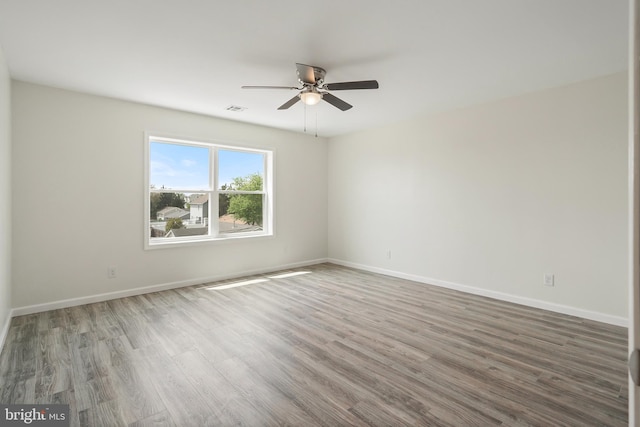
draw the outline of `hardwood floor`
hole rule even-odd
[[[161,292],[13,318],[0,362],[0,403],[70,403],[72,426],[182,426],[275,425],[312,426],[372,425],[483,426],[627,426],[626,329],[407,281],[326,264],[296,270]]]

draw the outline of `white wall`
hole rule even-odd
[[[12,233],[11,214],[11,111],[10,107],[11,99],[11,88],[9,72],[2,49],[0,47],[0,349],[6,335],[10,319],[11,299],[11,237]]]
[[[528,303],[624,324],[627,317],[627,80],[625,72],[581,83],[432,116],[426,116],[379,129],[331,139],[329,145],[329,258],[343,263]],[[555,287],[543,287],[543,273],[555,274]]]
[[[559,309],[572,308],[578,314],[615,322],[627,318],[626,259],[627,75],[617,74],[582,83],[408,121],[378,129],[335,138],[325,140],[288,132],[18,82],[12,84],[13,146],[13,308],[202,278],[230,276],[329,258],[342,263],[519,301]],[[183,136],[226,140],[257,147],[276,149],[276,238],[173,249],[143,251],[143,132],[147,130]],[[556,287],[542,286],[543,273],[555,274]],[[116,264],[119,277],[107,279],[106,268]]]
[[[327,258],[327,185],[327,142],[323,139],[198,115],[72,92],[15,81],[12,88],[13,102],[13,307],[19,308],[38,304],[203,278],[231,276]],[[166,133],[177,136],[224,140],[255,147],[275,149],[276,233],[275,238],[247,239],[208,245],[143,251],[143,131]],[[110,264],[117,266],[117,279],[107,279],[107,268]]]

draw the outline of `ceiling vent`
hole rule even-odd
[[[226,108],[227,111],[237,112],[241,112],[247,109],[246,107],[243,107],[235,105],[231,105]]]

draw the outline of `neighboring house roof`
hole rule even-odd
[[[157,212],[159,214],[169,212],[173,210],[180,209],[182,209],[181,208],[173,206],[168,206],[162,209]]]
[[[186,210],[176,207],[167,207],[157,212],[157,217],[161,216],[166,219],[175,218],[189,218],[190,212]]]
[[[192,200],[190,202],[191,205],[198,204],[203,204],[207,202],[208,202],[209,195],[207,194],[203,194],[205,195],[199,195],[197,196]]]
[[[203,235],[207,234],[208,227],[197,227],[193,228],[185,228],[173,229],[168,232],[165,237],[179,237],[192,236]]]
[[[242,232],[259,231],[264,229],[261,226],[257,225],[244,225],[239,227],[233,228],[223,227],[221,223],[220,228],[220,232],[225,234],[238,233]]]

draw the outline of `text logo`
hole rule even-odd
[[[37,405],[30,405],[26,404],[22,405],[6,405],[0,404],[0,427],[21,426],[54,427],[69,427],[69,405],[65,404]]]

